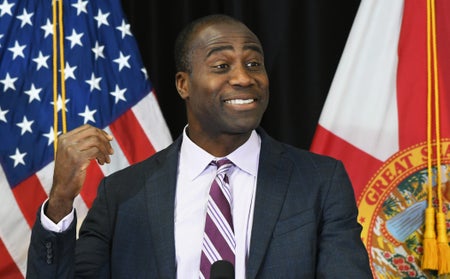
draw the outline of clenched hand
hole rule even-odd
[[[55,164],[52,189],[51,188],[46,214],[51,220],[57,223],[72,210],[74,198],[79,194],[86,177],[86,172],[91,160],[96,159],[100,165],[110,162],[110,156],[113,152],[110,142],[113,138],[104,131],[90,125],[83,125],[65,134],[61,135],[58,139],[58,149],[56,153]]]

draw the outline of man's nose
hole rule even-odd
[[[236,66],[230,73],[231,75],[229,83],[234,86],[239,86],[246,87],[253,84],[254,80],[254,79],[248,69],[247,69],[243,66]]]

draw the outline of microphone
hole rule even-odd
[[[234,279],[235,277],[235,273],[233,264],[228,261],[224,260],[218,260],[212,264],[210,272],[210,279]]]

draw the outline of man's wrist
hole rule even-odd
[[[47,204],[44,208],[44,214],[55,223],[58,223],[73,210],[73,200],[64,200],[52,198],[48,198]]]
[[[43,227],[47,230],[60,233],[65,231],[69,228],[72,223],[74,219],[75,213],[74,209],[72,207],[71,211],[58,222],[56,223],[45,214],[45,212],[48,206],[48,200],[46,200],[42,206],[40,215],[41,217],[41,223]]]

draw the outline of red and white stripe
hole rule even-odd
[[[366,171],[358,173],[350,173],[354,186],[359,185],[364,186],[367,181],[367,175],[371,175],[382,163],[399,149],[396,91],[397,51],[403,8],[403,1],[379,0],[381,1],[362,1],[355,19],[319,121],[311,149],[313,151],[333,156],[342,160],[348,170],[359,169],[361,161],[368,162]],[[356,187],[355,191],[359,194],[363,190]]]
[[[74,203],[79,220],[78,228],[84,218],[96,195],[97,187],[101,178],[127,166],[140,161],[150,156],[156,152],[168,146],[172,141],[170,133],[160,110],[155,94],[151,92],[131,109],[125,113],[104,130],[114,136],[113,147],[115,152],[111,159],[111,163],[101,166],[94,162],[89,166],[88,177],[79,196]],[[0,166],[0,260],[0,278],[24,278],[26,273],[26,264],[29,241],[31,234],[31,228],[34,223],[37,211],[42,203],[48,196],[52,183],[54,164],[53,162],[42,169],[15,187],[12,192],[3,170]]]

